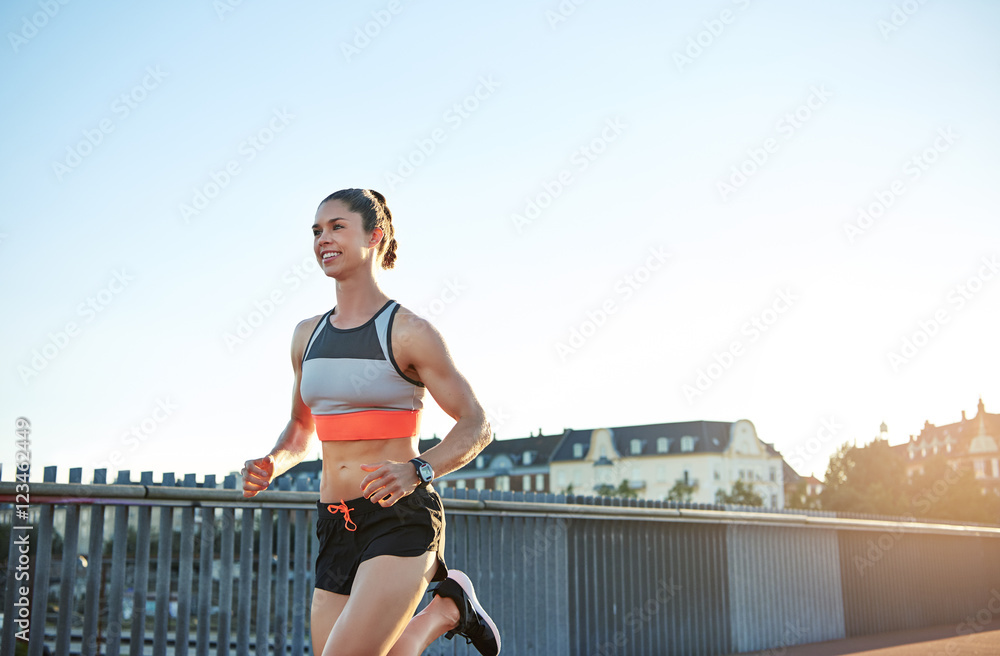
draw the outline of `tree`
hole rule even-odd
[[[638,498],[638,492],[632,488],[627,480],[623,479],[617,488],[608,484],[602,484],[596,487],[595,492],[598,496],[603,496],[627,498]]]
[[[753,483],[746,484],[741,480],[736,480],[733,485],[731,493],[728,494],[722,489],[716,491],[716,502],[720,504],[724,504],[750,506],[763,506],[763,497],[755,492],[753,488]]]
[[[807,481],[801,478],[794,486],[786,496],[785,507],[792,509],[819,510],[821,507],[819,497],[815,495],[808,495],[807,490]]]
[[[666,498],[666,501],[671,502],[690,502],[694,492],[696,490],[695,486],[690,485],[679,479],[670,490]]]
[[[914,515],[922,518],[981,523],[1000,523],[1000,498],[990,493],[984,494],[982,488],[975,478],[972,468],[967,461],[951,464],[942,458],[927,459],[922,473],[912,477],[909,488],[909,500],[911,511]]]
[[[825,478],[824,488],[820,495],[820,502],[824,510],[889,515],[902,515],[910,508],[907,499],[907,478],[905,472],[905,464],[900,456],[890,448],[887,441],[876,438],[872,443],[859,448],[848,443],[843,444],[830,459]]]

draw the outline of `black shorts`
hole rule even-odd
[[[408,557],[420,556],[429,551],[436,552],[438,565],[433,581],[441,581],[447,577],[447,568],[444,560],[445,522],[442,502],[437,492],[431,488],[422,486],[398,501],[392,507],[385,508],[362,497],[345,502],[349,513],[335,510],[341,503],[318,502],[317,536],[319,540],[319,549],[316,560],[315,587],[339,594],[349,595],[360,564],[373,557],[385,555]]]

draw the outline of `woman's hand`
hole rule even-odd
[[[241,473],[243,478],[243,497],[253,497],[259,492],[267,489],[273,477],[274,473],[275,464],[273,455],[269,455],[259,459],[247,460]]]
[[[374,464],[361,464],[361,469],[369,473],[361,482],[362,494],[365,498],[384,507],[390,507],[405,496],[413,492],[420,482],[413,464],[409,462],[382,461]]]

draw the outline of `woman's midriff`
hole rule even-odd
[[[418,437],[374,440],[327,441],[322,443],[322,458],[323,462],[320,486],[320,497],[323,502],[336,503],[357,498],[362,495],[361,481],[370,473],[361,469],[362,464],[374,464],[386,460],[405,462],[418,456]]]

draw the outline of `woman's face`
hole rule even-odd
[[[371,233],[365,233],[362,215],[350,210],[347,204],[339,200],[333,200],[323,203],[317,210],[316,221],[312,228],[314,236],[314,252],[321,268],[327,276],[336,278],[362,264],[368,267],[372,267],[372,260],[377,259],[377,248],[382,236],[382,230],[377,228]]]

